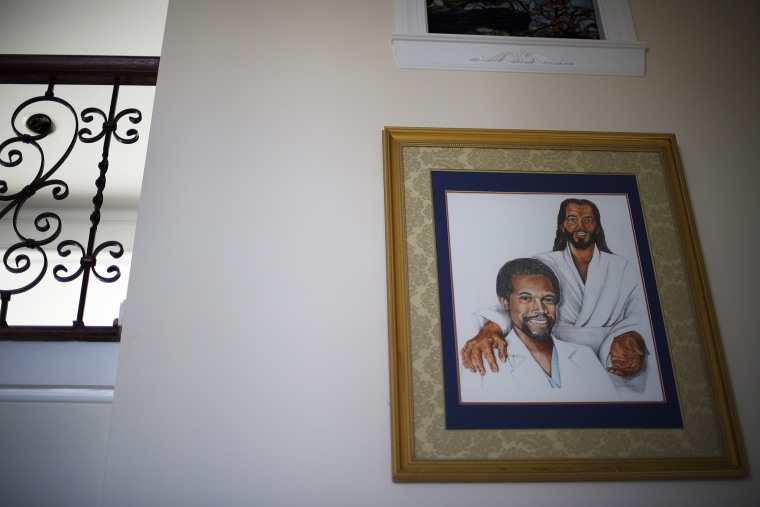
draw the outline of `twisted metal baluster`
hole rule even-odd
[[[0,144],[0,166],[11,168],[20,166],[23,161],[22,151],[13,148],[13,144],[20,143],[31,146],[36,150],[40,159],[40,165],[31,181],[22,189],[7,196],[8,186],[6,180],[0,180],[0,202],[8,202],[0,211],[0,220],[13,210],[13,229],[19,241],[9,247],[3,256],[3,264],[6,270],[13,274],[23,274],[31,268],[32,263],[27,250],[35,250],[42,260],[42,267],[34,279],[22,287],[10,288],[0,288],[0,326],[7,326],[6,318],[11,295],[28,291],[40,283],[47,271],[48,259],[43,246],[51,243],[60,236],[62,225],[60,216],[52,212],[41,212],[34,218],[34,226],[38,232],[45,233],[42,239],[30,238],[23,234],[18,225],[20,212],[24,204],[43,188],[52,187],[53,199],[64,200],[69,194],[68,185],[63,181],[50,178],[68,158],[78,139],[84,143],[93,143],[103,139],[102,157],[98,165],[99,175],[95,182],[97,190],[92,200],[94,208],[90,216],[91,225],[86,248],[76,240],[66,240],[59,243],[57,249],[62,258],[70,255],[74,246],[81,251],[80,266],[74,274],[67,274],[67,268],[59,263],[52,271],[56,281],[69,282],[82,276],[77,316],[73,326],[84,326],[83,316],[91,273],[101,281],[108,283],[118,280],[121,274],[118,266],[112,265],[106,269],[107,275],[100,274],[96,268],[96,260],[100,253],[107,250],[113,259],[119,259],[124,253],[123,245],[117,241],[107,241],[97,245],[96,236],[99,223],[109,161],[110,144],[112,137],[124,144],[132,144],[140,138],[136,129],[128,129],[124,138],[115,131],[119,121],[126,116],[135,125],[143,119],[138,109],[127,109],[116,114],[116,107],[120,85],[119,79],[115,79],[108,116],[98,108],[87,108],[81,112],[82,121],[89,124],[97,114],[104,119],[101,131],[94,136],[89,128],[79,129],[79,123],[76,113],[69,103],[54,96],[55,79],[51,79],[48,89],[44,96],[30,99],[21,104],[13,114],[11,121],[16,136]],[[35,125],[28,125],[35,134],[22,133],[16,126],[16,121],[21,111],[32,104],[44,101],[54,102],[64,106],[72,114],[75,123],[71,141],[61,157],[45,172],[45,152],[38,142],[46,137],[51,131],[44,126],[50,123],[46,115],[33,115]],[[1,155],[7,151],[7,160]]]
[[[70,281],[82,275],[82,278],[77,316],[73,326],[84,326],[83,317],[91,272],[102,282],[110,283],[119,279],[121,274],[117,265],[108,266],[107,271],[111,276],[103,276],[97,272],[96,267],[98,254],[108,248],[112,258],[117,259],[123,255],[124,251],[123,245],[117,241],[108,241],[96,246],[96,235],[101,216],[100,212],[103,202],[103,194],[106,184],[106,174],[109,167],[110,146],[112,137],[124,144],[133,144],[140,137],[135,129],[128,130],[124,138],[116,133],[117,124],[122,117],[129,115],[129,120],[134,124],[139,123],[143,117],[138,109],[128,109],[116,114],[116,107],[120,85],[118,77],[114,83],[108,117],[98,108],[87,108],[81,112],[83,122],[93,121],[93,113],[105,118],[101,132],[93,136],[90,129],[82,128],[79,132],[79,139],[85,143],[92,143],[103,139],[102,158],[98,165],[99,175],[95,182],[97,191],[92,200],[94,208],[90,216],[91,225],[86,249],[78,242],[71,240],[62,241],[58,247],[59,254],[65,257],[71,253],[70,247],[78,247],[82,253],[79,269],[70,276],[63,275],[66,271],[65,266],[59,265],[54,268],[54,277],[60,281]]]

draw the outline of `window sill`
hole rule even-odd
[[[598,21],[604,40],[552,39],[543,38],[436,34],[427,33],[426,9],[424,0],[397,0],[398,31],[391,38],[399,67],[405,69],[458,70],[483,71],[606,75],[644,76],[646,43],[637,40],[627,0],[596,0]]]

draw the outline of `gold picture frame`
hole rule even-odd
[[[395,482],[501,482],[739,478],[748,475],[748,465],[693,217],[674,135],[660,134],[386,127],[383,134],[387,256],[392,435],[392,477]],[[452,327],[455,299],[451,253],[455,239],[449,227],[449,195],[462,181],[468,195],[490,194],[494,180],[499,187],[492,192],[511,197],[580,193],[574,187],[583,184],[585,194],[622,196],[614,182],[625,181],[635,195],[626,195],[636,239],[655,343],[652,355],[657,356],[661,398],[654,401],[580,404],[527,403],[464,404],[455,380],[465,374],[458,351],[468,335]],[[531,205],[522,213],[505,216],[494,234],[512,235],[514,225],[531,220]],[[477,411],[494,409],[495,426]],[[530,235],[521,233],[513,235],[511,244],[519,244]],[[555,234],[542,225],[534,235]]]

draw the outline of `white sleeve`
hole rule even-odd
[[[475,312],[472,316],[474,322],[477,329],[481,328],[489,321],[493,322],[501,327],[503,335],[506,335],[511,323],[509,313],[501,306],[498,304],[488,308],[483,308]]]

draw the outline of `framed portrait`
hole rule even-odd
[[[644,134],[385,127],[384,134],[393,468],[394,482],[629,480],[744,477],[748,466],[674,135]]]

